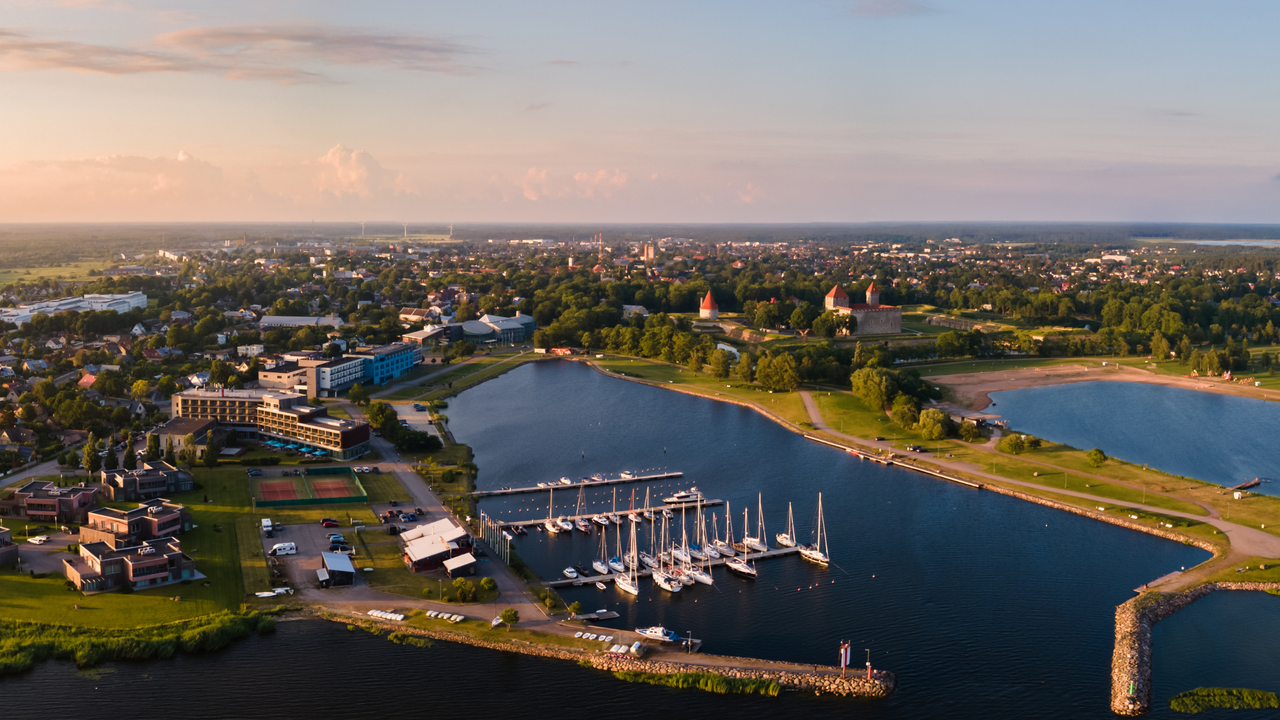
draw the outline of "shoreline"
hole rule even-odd
[[[956,404],[977,411],[985,411],[991,404],[990,394],[1002,391],[1087,382],[1128,382],[1149,384],[1201,392],[1280,402],[1280,391],[1269,390],[1208,377],[1193,378],[1159,375],[1142,369],[1119,365],[1103,367],[1075,364],[942,375],[929,377],[929,381],[946,387],[956,394]]]

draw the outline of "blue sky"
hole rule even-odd
[[[1280,222],[1280,142],[1277,138],[1280,5],[1273,2],[1128,1],[1059,3],[905,0],[792,0],[788,2],[289,2],[154,3],[125,0],[0,1],[0,124],[0,221],[183,220],[305,220],[637,222],[761,222],[931,220],[1098,220]]]

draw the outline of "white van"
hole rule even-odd
[[[286,543],[278,543],[273,546],[269,554],[274,556],[283,555],[291,555],[297,553],[296,544],[292,542]]]
[[[271,520],[265,518],[261,520],[261,527],[262,531],[267,532],[273,530],[273,524]]]

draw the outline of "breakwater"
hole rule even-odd
[[[699,673],[713,674],[735,679],[773,680],[786,691],[807,692],[822,695],[877,698],[890,696],[896,689],[896,677],[889,671],[874,671],[869,679],[865,670],[854,672],[842,679],[838,668],[813,666],[813,670],[800,670],[797,665],[755,659],[720,656],[700,656],[708,660],[706,664],[616,656],[603,652],[539,644],[518,639],[496,642],[441,628],[423,628],[398,623],[375,621],[363,615],[326,612],[319,615],[324,619],[357,626],[504,651],[587,664],[594,668],[611,672],[625,671],[658,674]]]
[[[1124,716],[1138,716],[1151,709],[1151,691],[1152,629],[1157,622],[1213,592],[1220,590],[1238,590],[1255,591],[1280,590],[1280,583],[1219,582],[1202,585],[1182,593],[1171,594],[1154,592],[1146,592],[1117,607],[1115,617],[1115,643],[1113,652],[1111,709],[1114,713]]]

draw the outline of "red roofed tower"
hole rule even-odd
[[[872,307],[875,307],[879,305],[879,298],[880,294],[873,280],[871,284],[866,291],[866,304]]]
[[[849,296],[837,283],[829,292],[825,297],[824,305],[827,310],[832,310],[836,308],[849,308]]]
[[[709,290],[700,306],[700,319],[707,319],[714,320],[718,319],[718,306]]]

